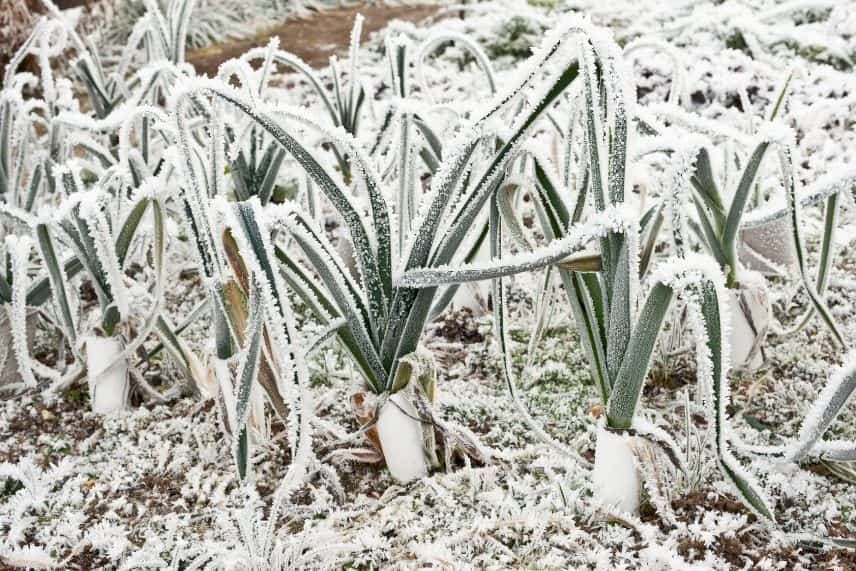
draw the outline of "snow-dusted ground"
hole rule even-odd
[[[271,494],[289,464],[289,449],[280,436],[255,449],[253,491],[238,486],[231,454],[212,402],[182,401],[105,418],[90,414],[85,390],[72,389],[53,402],[31,395],[0,402],[0,556],[10,563],[88,568],[266,568],[368,568],[395,565],[405,568],[665,568],[854,569],[856,554],[842,549],[826,550],[793,542],[793,533],[856,538],[856,479],[844,480],[822,464],[790,469],[756,463],[752,465],[773,502],[781,530],[770,530],[744,509],[723,483],[714,464],[707,422],[692,409],[696,398],[694,364],[684,356],[657,359],[642,403],[648,416],[672,431],[687,453],[688,476],[662,473],[638,518],[618,517],[592,505],[589,471],[537,442],[506,397],[489,317],[451,311],[431,326],[424,339],[439,365],[437,408],[441,417],[471,429],[493,453],[493,462],[436,474],[402,488],[379,466],[345,462],[337,452],[353,444],[346,437],[357,429],[347,401],[358,380],[335,346],[322,351],[311,365],[319,422],[314,444],[321,464],[274,521],[270,517]],[[473,5],[465,19],[441,19],[431,26],[475,36],[497,62],[500,78],[555,19],[555,11],[577,8],[611,29],[621,45],[641,36],[667,40],[677,47],[683,76],[682,105],[703,116],[748,131],[749,116],[761,117],[791,65],[796,66],[788,122],[797,129],[803,185],[856,163],[856,79],[848,62],[856,56],[856,9],[844,2],[712,3],[636,0],[627,2],[505,3]],[[816,320],[797,336],[769,338],[767,365],[755,374],[731,379],[733,428],[744,441],[761,444],[792,436],[829,374],[845,357]],[[527,404],[548,433],[592,459],[594,433],[601,410],[563,294],[553,298],[546,333],[521,382]],[[856,339],[856,256],[850,247],[856,235],[856,211],[847,197],[839,223],[839,249],[827,298],[848,339]],[[640,102],[651,106],[668,98],[674,62],[663,51],[641,50],[633,54]],[[526,363],[539,275],[515,278],[512,301],[514,361],[520,372]],[[449,49],[430,72],[438,98],[477,99],[473,65],[460,71],[455,50]],[[198,278],[178,271],[190,264],[178,248],[167,306],[179,320],[199,299]],[[772,280],[776,316],[789,324],[807,307],[793,278]],[[364,71],[369,91],[379,88],[387,73],[375,41],[364,48]],[[818,208],[806,208],[805,229],[814,262],[821,223]],[[856,439],[853,402],[831,429],[838,439]],[[431,34],[431,27],[393,24],[393,31],[420,40]],[[659,180],[662,169],[633,173],[638,182]],[[202,324],[188,337],[199,347],[208,335]]]

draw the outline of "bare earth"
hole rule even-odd
[[[347,48],[355,16],[359,13],[365,18],[363,26],[364,37],[383,28],[390,20],[419,21],[436,13],[442,6],[436,5],[386,6],[382,5],[355,5],[325,10],[303,18],[289,20],[278,26],[262,31],[254,37],[216,45],[189,53],[187,60],[192,63],[200,74],[216,75],[217,68],[224,61],[241,55],[252,48],[266,45],[275,36],[279,37],[281,47],[297,55],[313,67],[321,67],[327,64],[330,56]]]

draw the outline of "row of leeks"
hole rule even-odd
[[[35,106],[21,95],[33,78],[7,75],[0,114],[8,273],[0,283],[0,298],[9,305],[16,358],[27,386],[45,377],[54,391],[87,376],[93,410],[106,413],[128,407],[132,385],[154,402],[184,393],[217,398],[241,479],[251,479],[253,445],[268,430],[267,407],[286,425],[293,463],[279,494],[294,490],[317,460],[311,448],[315,409],[308,380],[307,355],[335,337],[361,377],[350,402],[368,447],[347,451],[354,457],[383,460],[396,480],[407,482],[462,459],[489,463],[490,454],[471,433],[436,414],[437,371],[420,341],[427,322],[446,310],[463,282],[491,280],[493,314],[507,388],[524,422],[553,447],[577,459],[577,452],[547,435],[525,409],[517,392],[508,334],[508,277],[544,269],[548,280],[557,279],[570,305],[606,413],[598,430],[592,479],[598,501],[632,512],[638,509],[641,490],[639,447],[655,446],[683,470],[677,444],[667,432],[646,419],[639,400],[670,307],[683,307],[695,336],[699,385],[715,435],[715,455],[722,474],[742,500],[765,521],[774,522],[773,509],[749,471],[735,458],[727,411],[729,370],[756,366],[764,331],[747,297],[737,243],[765,155],[776,150],[788,206],[775,216],[787,218],[800,275],[813,306],[801,323],[818,314],[840,343],[845,342],[821,296],[832,259],[832,230],[826,232],[819,283],[810,280],[798,220],[802,197],[793,174],[793,145],[786,128],[774,121],[782,96],[744,165],[727,209],[711,158],[717,139],[665,124],[664,114],[688,114],[672,105],[650,110],[637,105],[622,52],[607,33],[574,16],[565,17],[503,87],[478,45],[457,34],[430,36],[416,52],[403,38],[386,42],[393,95],[370,136],[364,119],[366,92],[357,63],[361,22],[358,18],[352,37],[347,84],[341,81],[338,61],[331,61],[332,93],[318,73],[274,43],[225,63],[216,78],[197,78],[183,60],[183,41],[192,2],[175,0],[165,17],[154,4],[134,33],[117,74],[108,75],[82,40],[69,42],[82,59],[77,68],[92,102],[94,117],[77,112],[69,89]],[[489,104],[463,102],[451,127],[438,130],[423,67],[448,42],[469,52],[491,97]],[[798,461],[814,454],[844,462],[856,454],[854,444],[821,439],[853,390],[853,370],[846,368],[831,380],[795,449],[757,449],[747,453]],[[55,371],[29,357],[25,315],[31,306],[42,306],[71,349],[74,365]],[[164,304],[171,252],[192,257],[200,278],[202,301],[178,327],[166,315]],[[271,86],[281,64],[302,73],[322,103],[319,117],[284,101],[283,92]],[[656,155],[668,168],[667,187],[648,205],[631,191],[630,165]],[[61,52],[72,33],[59,24],[43,22],[20,56],[35,52],[45,62]],[[174,362],[183,382],[166,392],[151,387],[137,367],[162,351]],[[199,351],[181,336],[191,322],[207,315],[213,342]],[[68,286],[83,276],[95,292],[99,318],[83,310]],[[751,354],[736,356],[731,352],[741,313],[750,322]],[[296,323],[293,304],[299,299],[323,329],[312,339]],[[808,194],[831,200],[854,186],[846,176]],[[322,223],[331,210],[349,248],[335,247]],[[521,221],[522,196],[532,204],[538,237]],[[283,172],[300,180],[300,196],[288,199]],[[40,273],[30,281],[31,247],[39,251]],[[41,80],[47,98],[59,83],[46,71]],[[544,152],[544,139],[556,142],[562,157]],[[654,263],[658,246],[668,252],[668,259]],[[127,271],[132,260],[143,269],[134,276]],[[21,168],[30,152],[33,168]],[[53,210],[40,217],[35,205]]]

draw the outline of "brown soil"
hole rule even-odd
[[[714,492],[710,489],[693,492],[672,500],[672,507],[688,521],[695,521],[701,518],[705,512],[715,511],[724,513],[743,514],[747,515],[748,522],[754,522],[756,518],[736,498]]]
[[[435,323],[442,323],[435,331],[435,335],[444,338],[450,342],[456,342],[464,344],[480,343],[484,341],[484,337],[480,332],[476,321],[470,308],[465,307],[455,310],[447,311],[435,320]]]
[[[382,28],[391,20],[419,21],[435,14],[442,6],[436,5],[388,6],[378,5],[356,5],[320,11],[304,18],[295,19],[261,32],[253,38],[238,40],[201,49],[188,54],[187,60],[195,66],[197,72],[215,76],[219,65],[226,60],[237,57],[252,48],[266,45],[271,38],[279,36],[281,48],[299,56],[310,65],[316,68],[326,66],[331,55],[347,50],[351,30],[356,13],[362,14],[365,19],[363,26],[363,41],[370,34]]]
[[[85,416],[80,412],[88,406],[84,392],[74,389],[67,392],[65,397],[48,404],[38,400],[26,407],[21,407],[19,414],[10,420],[7,430],[0,432],[0,441],[11,444],[0,448],[0,462],[16,463],[29,452],[39,451],[38,462],[45,466],[53,464],[62,456],[68,454],[76,455],[78,445],[101,428],[101,422],[92,416]],[[72,449],[67,450],[54,450],[47,446],[36,446],[32,444],[38,442],[39,436],[44,434],[55,435],[65,435]]]
[[[55,0],[55,4],[62,10],[82,6],[89,6],[95,3],[91,0]]]
[[[649,378],[643,389],[645,396],[649,398],[663,397],[674,398],[676,392],[686,386],[696,382],[697,370],[692,355],[684,355],[671,359],[666,368],[659,364],[655,365]]]
[[[795,567],[806,554],[812,554],[817,569],[856,569],[856,551],[840,548],[822,548],[806,545],[787,545],[775,548],[767,548],[763,543],[765,538],[747,526],[731,537],[720,537],[709,546],[698,540],[686,538],[677,547],[677,552],[689,562],[700,562],[709,551],[736,568],[753,568],[764,558],[785,563],[789,569]],[[689,523],[700,521],[704,513],[717,512],[745,514],[750,524],[756,521],[756,517],[752,514],[733,496],[716,493],[711,490],[701,490],[673,499],[671,503],[676,519]],[[666,532],[670,525],[660,518],[652,506],[645,504],[641,515],[644,522],[658,524]],[[853,531],[837,522],[827,523],[831,537],[853,537]]]

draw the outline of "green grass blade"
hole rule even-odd
[[[696,168],[690,179],[693,187],[702,198],[714,216],[717,223],[716,227],[720,230],[724,227],[726,214],[722,199],[714,178],[711,163],[710,156],[706,148],[703,147],[699,149],[696,159]]]
[[[452,301],[459,288],[459,284],[452,284],[444,289],[442,293],[434,304],[428,318],[428,322],[432,321],[444,311]],[[476,257],[482,246],[489,237],[489,224],[487,221],[483,226],[483,228],[463,258],[465,263],[471,263]]]
[[[449,221],[449,229],[438,245],[436,253],[432,258],[432,265],[442,265],[450,262],[454,253],[487,200],[496,189],[507,165],[514,157],[513,151],[528,134],[541,116],[556,100],[578,76],[579,68],[577,62],[571,62],[558,76],[553,79],[542,100],[533,107],[495,155],[479,180],[461,201],[461,205]]]
[[[406,257],[405,270],[424,267],[427,263],[444,212],[458,185],[464,177],[480,139],[468,141],[449,159],[444,163],[432,182],[432,195],[427,203],[427,207],[421,214],[421,222],[416,223],[414,237]],[[405,355],[415,350],[418,340],[404,334],[408,326],[408,318],[415,307],[425,308],[426,318],[433,304],[433,291],[420,291],[414,288],[403,288],[397,287],[395,291],[383,339],[381,354],[383,362],[387,368],[392,366],[398,354]],[[417,326],[412,324],[409,331],[417,331]],[[399,347],[402,343],[407,350],[399,351]],[[421,334],[421,324],[418,328]]]
[[[838,222],[839,207],[841,198],[840,194],[833,194],[827,198],[824,213],[824,228],[822,236],[821,251],[817,276],[816,285],[818,293],[822,295],[825,291],[827,287],[835,253],[835,239]]]
[[[697,211],[704,243],[719,265],[723,268],[728,268],[728,260],[722,248],[718,234],[713,224],[708,217],[708,212],[697,196],[693,196],[693,203]]]
[[[807,414],[801,427],[799,435],[788,455],[788,462],[799,462],[810,454],[833,422],[848,402],[856,389],[856,362],[851,358],[848,363],[841,367],[832,374],[825,387]],[[849,443],[851,447],[855,444]]]
[[[589,362],[592,373],[592,377],[599,389],[602,402],[607,404],[612,388],[612,383],[607,366],[606,335],[606,325],[604,299],[598,276],[590,274],[580,274],[561,269],[559,272],[577,324],[581,326],[579,331],[589,358]]]
[[[640,278],[646,276],[651,265],[658,237],[665,219],[662,204],[658,204],[651,208],[642,219],[640,225],[642,240],[642,250],[640,254],[639,271]]]
[[[28,190],[25,202],[24,208],[27,212],[31,212],[42,183],[44,166],[40,163],[35,166],[28,185]]]
[[[353,335],[356,345],[353,352],[359,356],[371,373],[366,380],[374,386],[379,386],[387,376],[377,351],[378,340],[375,333],[371,328],[371,321],[365,304],[358,289],[341,263],[332,247],[316,228],[297,211],[284,207],[270,214],[283,222],[290,234],[319,275],[331,297],[335,302],[340,313],[348,323],[348,331]]]
[[[30,288],[27,297],[27,306],[40,306],[46,302],[51,296],[51,280],[50,276],[46,276],[35,282]],[[69,281],[75,277],[84,268],[77,256],[72,255],[62,264],[65,280]]]
[[[288,253],[277,246],[275,250],[275,254],[280,264],[281,273],[287,285],[313,312],[322,323],[328,324],[341,318],[335,301],[324,289],[315,284],[314,280],[307,273]],[[363,353],[360,344],[349,327],[337,327],[336,333],[365,379],[375,379],[376,375]]]
[[[587,355],[593,379],[600,390],[603,403],[607,403],[610,390],[610,381],[606,366],[606,322],[604,315],[603,297],[598,276],[590,274],[581,274],[565,269],[558,265],[557,269],[572,310],[583,345]],[[567,223],[562,221],[562,217],[568,217],[567,210],[552,185],[536,184],[539,191],[535,196],[536,212],[545,236],[551,240],[565,235]]]
[[[209,301],[205,299],[195,306],[184,320],[178,326],[174,327],[170,321],[163,316],[159,317],[156,326],[156,332],[160,340],[158,344],[145,354],[140,363],[150,360],[159,353],[166,348],[173,350],[180,346],[179,340],[179,336],[199,318],[209,312]],[[180,360],[186,364],[188,360],[182,356]],[[171,347],[164,347],[168,345]]]
[[[495,336],[499,344],[502,357],[502,368],[504,380],[512,403],[523,421],[538,438],[559,452],[585,463],[578,454],[551,437],[544,430],[534,419],[518,396],[512,365],[512,358],[507,324],[508,320],[503,279],[499,278],[492,280],[492,294]],[[493,259],[501,259],[502,239],[502,232],[498,209],[494,201],[491,206],[489,227],[491,254]]]
[[[151,201],[149,198],[141,198],[134,206],[126,217],[116,238],[115,242],[116,256],[119,262],[120,268],[124,266],[125,258],[142,219]]]
[[[555,213],[554,231],[554,235],[558,235],[563,234],[572,218],[565,202],[561,197],[559,190],[559,186],[555,178],[551,176],[549,168],[544,164],[544,158],[533,155],[534,171],[538,191],[543,194],[543,203],[551,212]],[[556,233],[556,227],[561,227],[561,233]]]
[[[264,205],[268,203],[272,195],[278,173],[285,158],[286,154],[283,149],[278,149],[268,165],[262,171],[265,175],[259,187],[258,193],[261,204]]]
[[[607,368],[613,385],[623,361],[631,335],[632,320],[631,315],[633,301],[631,297],[635,279],[638,275],[638,267],[634,267],[637,254],[629,252],[630,244],[635,242],[623,236],[614,234],[610,239],[611,244],[618,243],[619,247],[612,285],[612,295],[608,306],[609,311],[606,329]],[[641,326],[648,322],[643,321]]]
[[[428,124],[417,115],[413,115],[413,123],[419,130],[421,132],[433,155],[437,160],[441,161],[443,157],[443,145],[438,135],[432,130]]]
[[[495,263],[491,262],[455,267],[445,266],[434,268],[416,269],[406,273],[399,278],[398,283],[400,287],[422,287],[491,279],[539,269],[549,265],[557,264],[569,256],[578,252],[590,242],[603,235],[604,227],[626,226],[625,213],[621,208],[616,207],[603,212],[596,220],[572,226],[564,237],[556,239],[545,245],[524,253],[513,255]]]

